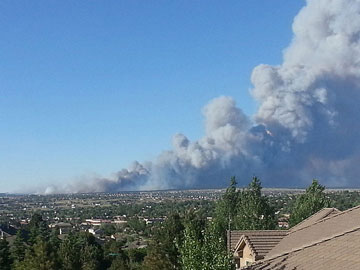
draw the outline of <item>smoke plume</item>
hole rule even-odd
[[[304,186],[315,177],[328,186],[360,186],[357,177],[360,173],[360,126],[358,118],[360,114],[360,0],[307,0],[306,5],[294,19],[292,43],[284,51],[282,65],[274,66],[262,64],[254,68],[251,79],[253,85],[252,94],[258,105],[257,113],[250,118],[244,114],[231,97],[219,97],[209,102],[202,111],[205,119],[205,136],[196,141],[191,141],[183,134],[176,134],[173,138],[173,146],[171,150],[162,153],[153,161],[143,164],[136,162],[128,169],[121,170],[111,179],[95,179],[86,184],[75,183],[65,188],[69,191],[111,191],[226,186],[231,175],[237,175],[240,181],[248,181],[253,174],[260,176],[266,186]],[[51,187],[46,192],[57,192],[56,188]]]

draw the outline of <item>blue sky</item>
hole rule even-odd
[[[221,95],[233,96],[239,105],[249,116],[256,110],[256,106],[249,94],[251,70],[258,64],[281,64],[282,51],[291,41],[291,26],[293,18],[304,4],[303,0],[244,0],[222,1],[201,0],[197,1],[94,1],[53,1],[49,0],[31,1],[3,0],[0,4],[0,192],[15,191],[28,187],[65,182],[95,174],[107,176],[127,166],[134,160],[143,161],[153,159],[158,153],[171,147],[171,137],[177,132],[185,133],[190,139],[198,139],[203,133],[203,121],[200,109],[211,99]]]

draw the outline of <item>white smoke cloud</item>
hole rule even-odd
[[[253,85],[252,94],[258,104],[258,110],[251,121],[238,107],[232,97],[220,97],[210,101],[203,110],[205,121],[205,136],[197,141],[191,142],[184,134],[176,134],[173,138],[173,149],[162,153],[154,161],[144,164],[136,162],[131,168],[120,171],[111,179],[95,179],[86,185],[77,183],[70,185],[62,190],[74,192],[155,189],[224,186],[232,174],[248,181],[253,174],[259,175],[267,186],[301,186],[309,182],[313,178],[320,178],[323,183],[334,186],[359,185],[357,178],[360,172],[359,166],[360,156],[360,126],[357,118],[360,114],[360,0],[307,0],[307,4],[296,17],[293,24],[294,35],[291,44],[284,52],[283,62],[280,66],[260,65],[254,68],[251,78]],[[58,188],[53,187],[47,192],[59,192]]]

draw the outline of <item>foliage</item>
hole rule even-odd
[[[132,218],[130,218],[127,223],[127,225],[131,228],[136,232],[140,232],[145,230],[146,226],[146,225],[145,221],[140,220],[136,217]]]
[[[105,262],[104,262],[108,268],[112,270],[119,269],[130,269],[129,262],[129,258],[122,248],[122,243],[114,240],[109,240],[111,241],[106,242],[103,247],[104,251],[104,256]]]
[[[307,188],[305,193],[299,196],[296,201],[290,217],[290,226],[293,226],[297,224],[325,207],[329,207],[330,201],[326,196],[324,192],[325,188],[324,186],[320,185],[318,181],[314,179],[311,185]]]
[[[143,264],[143,269],[146,270],[169,270],[174,269],[174,267],[169,258],[165,252],[166,251],[162,249],[158,246],[156,246],[151,249],[150,249],[149,253],[145,258]]]
[[[94,236],[88,233],[79,233],[75,234],[71,234],[61,243],[59,252],[62,260],[62,265],[65,270],[73,270],[77,269],[88,270],[94,270],[98,269],[103,260],[103,253],[101,247],[96,242]]]
[[[222,236],[217,233],[215,225],[212,223],[208,223],[204,231],[202,229],[202,237],[199,238],[194,227],[187,225],[185,229],[183,244],[180,249],[181,257],[182,270],[229,270],[234,269],[231,258],[227,252],[225,243]]]
[[[236,229],[243,230],[264,230],[275,229],[276,225],[275,215],[274,214],[275,210],[273,208],[269,203],[266,197],[261,194],[262,187],[261,186],[261,181],[256,177],[254,176],[247,189],[244,189],[240,194],[237,206]]]
[[[54,229],[50,230],[47,223],[38,212],[32,215],[30,224],[18,229],[17,236],[11,246],[10,251],[6,241],[0,241],[0,269],[11,270],[57,269],[62,270],[150,270],[154,269],[165,270],[205,270],[234,269],[226,247],[226,230],[247,229],[275,229],[275,211],[280,211],[280,214],[288,214],[293,208],[292,221],[298,216],[301,220],[324,207],[331,206],[344,210],[360,203],[360,194],[356,191],[335,191],[325,194],[324,188],[315,180],[303,195],[297,196],[295,191],[285,193],[281,191],[265,191],[271,192],[271,196],[264,196],[259,178],[254,177],[248,187],[243,189],[237,188],[236,178],[232,176],[229,186],[219,201],[184,199],[179,195],[184,201],[143,202],[132,204],[108,204],[111,206],[59,210],[59,219],[73,218],[71,222],[76,229],[68,235],[61,235],[61,241],[58,230]],[[127,217],[128,225],[114,226],[109,224],[101,226],[107,236],[112,235],[115,231],[117,241],[106,237],[104,245],[90,233],[75,231],[82,222],[81,218],[88,217],[108,219],[116,215]],[[142,218],[154,218],[167,216],[163,222],[146,224]],[[150,245],[146,248],[134,249],[129,243],[135,240]],[[46,215],[46,220],[53,220],[52,213],[42,210],[42,214]],[[208,221],[207,217],[213,217],[213,221]],[[9,221],[1,226],[13,224]],[[28,218],[29,213],[22,212]],[[19,223],[15,227],[20,228]]]
[[[221,199],[216,206],[216,215],[215,219],[216,229],[218,232],[223,234],[223,239],[225,239],[225,233],[227,229],[234,230],[249,230],[274,229],[276,226],[276,222],[274,213],[275,211],[266,197],[262,195],[261,191],[262,189],[260,180],[256,177],[254,177],[246,189],[237,191],[235,177],[231,177],[230,185]]]
[[[180,267],[179,259],[180,253],[178,248],[181,244],[183,239],[183,234],[184,226],[180,216],[176,213],[172,213],[166,220],[163,225],[163,226],[158,229],[155,235],[151,245],[149,254],[145,257],[144,264],[148,269],[154,269],[155,265],[162,264],[162,267],[171,267],[168,269],[179,269]]]
[[[116,257],[112,262],[110,267],[109,270],[130,270],[129,262],[123,257],[119,256],[121,257]]]
[[[56,266],[54,254],[52,253],[48,243],[44,241],[39,237],[34,245],[32,250],[28,249],[25,256],[24,260],[15,264],[15,270],[57,270]]]
[[[16,234],[16,236],[15,240],[11,249],[11,255],[14,261],[15,262],[19,262],[23,260],[24,260],[25,256],[26,247],[25,244],[25,239],[24,239],[22,230],[18,230]]]
[[[193,270],[202,269],[202,244],[200,240],[196,234],[195,230],[189,226],[186,226],[184,234],[184,240],[183,245],[182,245],[180,250],[181,258],[182,269],[185,270]]]
[[[234,175],[230,180],[230,184],[222,198],[216,205],[215,216],[216,214],[216,225],[218,231],[226,232],[228,230],[235,229],[235,224],[237,212],[237,207],[239,200],[240,196],[240,192],[236,189],[237,183]]]
[[[110,236],[116,232],[116,229],[114,225],[112,224],[102,224],[104,225],[100,225],[102,226],[99,228],[103,230],[105,235],[108,236]]]
[[[147,249],[145,248],[142,248],[138,249],[132,249],[128,250],[127,255],[129,258],[131,265],[136,264],[141,264],[146,256],[147,254]]]
[[[29,225],[29,229],[30,233],[29,237],[28,242],[30,245],[34,245],[39,237],[46,242],[49,238],[50,234],[50,230],[46,221],[44,221],[40,213],[37,212],[32,215]]]
[[[4,239],[0,239],[0,269],[5,270],[10,270],[11,268],[12,261],[10,251],[9,245],[5,238]]]

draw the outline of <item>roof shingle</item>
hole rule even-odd
[[[316,222],[310,226],[299,228],[295,231],[291,231],[280,241],[278,245],[273,248],[265,257],[269,258],[293,251],[303,247],[313,244],[348,231],[356,229],[360,226],[360,206],[348,210],[322,219]]]
[[[273,247],[277,245],[280,241],[287,233],[287,231],[281,230],[261,230],[257,231],[246,230],[242,231],[230,231],[230,250],[233,251],[238,243],[242,236],[246,236],[246,238],[249,243],[256,254],[256,255],[260,257],[264,257]]]
[[[293,269],[300,270],[327,270],[350,269],[360,269],[360,228],[344,233],[343,233],[328,239],[326,239],[308,246],[268,259],[266,259],[244,269],[255,270],[295,270]]]
[[[337,214],[341,212],[341,211],[335,208],[323,208],[323,209],[312,215],[306,219],[296,225],[290,229],[290,232],[293,232],[306,227],[310,226],[315,223],[327,217],[329,217]]]

